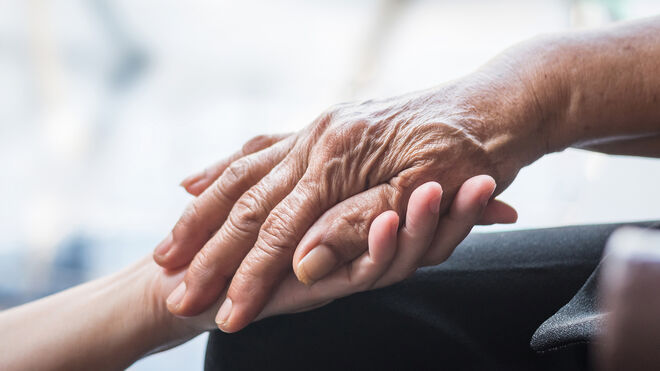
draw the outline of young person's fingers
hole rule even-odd
[[[468,234],[481,217],[496,187],[495,181],[492,177],[485,175],[480,175],[469,179],[463,183],[450,207],[449,213],[443,216],[439,221],[437,230],[430,248],[420,262],[423,265],[435,265],[443,262],[448,258],[455,248]]]
[[[479,225],[504,224],[508,224],[515,223],[518,218],[517,212],[514,208],[502,201],[495,199],[489,201],[478,222],[476,223]]]
[[[400,228],[397,244],[397,254],[395,260],[386,273],[379,280],[375,286],[379,287],[386,286],[409,277],[418,267],[421,259],[429,248],[434,237],[439,218],[439,209],[442,198],[442,187],[437,182],[430,182],[424,184],[413,191],[408,204],[404,226]]]
[[[191,175],[185,178],[180,184],[190,195],[198,196],[219,178],[220,176],[231,163],[253,153],[258,152],[269,147],[292,134],[288,133],[287,134],[267,135],[261,135],[253,138],[246,142],[241,149],[227,158],[223,159],[208,167],[202,171]]]

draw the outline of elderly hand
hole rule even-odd
[[[155,251],[155,260],[164,267],[175,268],[193,259],[183,284],[170,296],[170,311],[180,315],[195,315],[212,303],[231,281],[227,293],[228,318],[222,330],[237,331],[259,314],[272,292],[291,269],[290,263],[301,282],[312,283],[365,251],[369,226],[376,216],[388,210],[404,215],[411,192],[426,181],[439,181],[444,187],[444,201],[433,207],[441,214],[445,212],[462,184],[471,176],[491,173],[502,191],[513,179],[521,167],[541,156],[546,148],[542,136],[537,135],[540,126],[534,97],[513,73],[509,77],[499,73],[490,78],[486,70],[481,72],[443,87],[386,100],[340,105],[323,114],[302,132],[282,138],[261,137],[249,143],[221,173],[217,180],[194,201],[173,229],[172,234]],[[479,203],[485,205],[492,194],[487,194]],[[451,250],[440,256],[445,259]]]
[[[501,204],[492,203],[484,210],[483,205],[474,202],[492,193],[494,184],[488,176],[480,176],[469,180],[460,190],[450,210],[451,217],[438,224],[439,216],[433,207],[442,198],[442,188],[436,183],[431,182],[418,187],[412,194],[408,205],[405,226],[398,232],[399,218],[393,211],[388,211],[376,217],[370,227],[368,238],[368,250],[352,261],[310,286],[300,282],[292,272],[288,274],[255,320],[276,315],[310,310],[326,304],[334,299],[369,289],[386,286],[398,282],[413,273],[421,263],[430,264],[453,249],[452,245],[460,241],[479,217],[483,221],[498,219],[505,221],[515,219],[515,211]],[[200,315],[180,319],[191,332],[180,335],[174,339],[190,338],[200,331],[215,329],[224,313],[218,311],[223,300],[219,300]],[[182,280],[185,268],[175,271],[160,270],[154,295],[163,298]],[[433,244],[436,228],[442,237],[440,243]]]

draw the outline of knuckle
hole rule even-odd
[[[251,165],[251,160],[247,157],[242,158],[242,159],[232,162],[225,170],[219,179],[215,183],[215,196],[228,199],[232,199],[239,196],[232,193],[232,189],[239,189],[241,188],[236,186],[241,184],[249,174],[249,170]]]
[[[198,226],[198,222],[201,218],[200,206],[197,201],[192,202],[186,207],[179,220],[174,227],[172,231],[172,238],[175,242],[183,240],[187,234],[189,228]],[[208,233],[212,233],[212,231],[207,231]]]
[[[270,211],[270,209],[267,204],[267,199],[260,197],[254,186],[249,190],[237,201],[228,217],[228,226],[227,230],[234,235],[233,237],[238,239],[247,238],[257,233]]]
[[[271,212],[266,219],[262,227],[262,231],[264,237],[275,238],[279,239],[280,236],[290,236],[294,233],[292,226],[294,221],[293,219],[291,210],[281,210],[284,209],[290,209],[285,206],[283,206]]]
[[[339,216],[332,225],[330,238],[335,241],[323,241],[328,245],[333,246],[338,254],[344,257],[344,259],[350,259],[355,257],[368,248],[367,241],[369,230],[369,226],[365,215],[359,215],[365,212],[363,211],[358,214],[351,214]]]
[[[264,213],[261,209],[258,202],[251,197],[242,196],[235,205],[229,217],[235,225],[243,226],[247,227],[256,224],[260,224]]]
[[[239,182],[248,172],[250,166],[250,162],[249,157],[245,157],[233,162],[229,165],[225,171],[226,176],[223,180],[227,183],[232,183]]]
[[[259,239],[262,243],[258,243],[255,247],[272,258],[276,258],[285,252],[294,250],[296,243],[292,238],[293,232],[291,228],[291,218],[282,213],[271,213],[263,224],[259,234]]]
[[[230,240],[242,240],[249,239],[252,235],[256,235],[259,229],[260,225],[259,217],[251,210],[241,209],[241,211],[237,213],[233,212],[228,216],[226,228],[223,228],[224,232]]]
[[[237,297],[254,298],[258,291],[258,282],[263,279],[263,277],[253,272],[251,268],[244,269],[243,265],[233,278],[229,290],[229,294],[235,301]],[[247,260],[244,264],[248,264]]]
[[[215,262],[210,253],[207,249],[200,250],[188,269],[186,280],[189,286],[195,286],[203,289],[209,286],[213,282],[224,281],[228,279],[227,275],[216,269]]]
[[[257,224],[261,225],[266,218],[270,210],[268,206],[268,199],[261,194],[258,190],[259,185],[249,189],[236,203],[232,212],[235,216],[237,222],[249,225]]]

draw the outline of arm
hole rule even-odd
[[[439,87],[385,99],[337,105],[326,111],[305,129],[229,164],[210,187],[200,194],[154,255],[158,263],[168,268],[190,263],[185,279],[187,292],[168,308],[176,314],[191,315],[204,309],[226,288],[233,303],[233,313],[221,329],[236,332],[254,318],[292,265],[300,281],[311,283],[345,264],[365,250],[368,227],[376,216],[388,209],[404,215],[412,189],[427,181],[440,181],[445,190],[440,212],[445,213],[463,181],[477,174],[492,174],[497,184],[496,195],[512,182],[520,169],[546,154],[573,146],[615,152],[657,155],[654,137],[660,133],[660,63],[660,17],[600,29],[537,38],[509,49],[472,74]],[[442,244],[442,237],[437,233],[432,244]],[[645,144],[644,148],[631,148],[633,138],[636,145]]]
[[[660,156],[660,147],[656,145],[660,136],[660,36],[660,16],[633,22],[629,22],[601,29],[540,38],[520,47],[518,54],[519,66],[529,66],[523,70],[533,95],[538,98],[540,112],[549,146],[548,151],[561,150],[570,146],[615,153],[649,156]]]
[[[204,331],[216,328],[215,316],[222,301],[218,301],[214,306],[197,317],[181,318],[170,315],[165,306],[165,297],[182,281],[184,270],[167,271],[157,266],[151,259],[145,259],[120,272],[0,313],[0,369],[78,370],[124,369],[143,356],[170,348],[188,340]],[[439,215],[428,206],[440,203],[443,189],[436,183],[428,183],[417,189],[411,198],[405,229],[398,234],[398,216],[390,211],[379,216],[370,227],[369,251],[341,270],[310,287],[301,284],[292,273],[286,278],[258,318],[312,309],[339,297],[370,288],[388,285],[400,280],[416,269],[416,262],[426,256],[441,253],[436,249],[429,249],[430,241],[428,237],[437,226]],[[475,177],[464,185],[459,202],[455,203],[454,208],[461,223],[448,226],[443,233],[457,239],[456,233],[463,233],[484,216],[484,209],[476,201],[492,193],[493,182],[487,177]]]
[[[0,369],[51,369],[55,370],[96,369],[116,370],[125,368],[139,358],[162,345],[177,341],[184,341],[197,334],[164,310],[164,302],[155,292],[161,287],[157,280],[160,269],[147,258],[120,272],[73,288],[28,304],[0,312],[0,346],[3,350],[0,360]]]

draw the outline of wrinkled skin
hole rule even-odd
[[[478,176],[470,179],[461,186],[458,196],[450,208],[455,223],[438,224],[440,214],[427,206],[442,200],[442,187],[434,182],[425,183],[414,190],[408,203],[405,227],[398,230],[399,218],[392,210],[378,215],[371,225],[368,232],[368,249],[350,263],[337,270],[310,286],[299,282],[292,272],[288,273],[256,320],[280,314],[306,311],[326,304],[339,297],[373,288],[383,287],[400,281],[410,275],[417,267],[418,261],[424,257],[430,257],[446,248],[441,245],[430,246],[433,233],[439,226],[443,235],[449,237],[448,242],[462,239],[463,234],[479,221],[486,206],[476,201],[492,193],[494,182],[487,176]],[[148,296],[155,295],[154,306],[160,307],[164,299],[182,278],[185,269],[170,271],[159,269]],[[213,319],[223,300],[219,300],[198,316],[175,319],[196,330],[211,330],[217,327]]]
[[[498,100],[467,97],[466,92],[479,89],[482,95],[500,87],[485,80],[477,76],[465,81],[389,99],[337,105],[324,113],[299,133],[278,137],[258,137],[248,143],[220,173],[219,177],[191,206],[156,252],[155,258],[161,265],[171,268],[186,264],[198,250],[186,276],[185,295],[171,301],[170,310],[179,315],[194,315],[214,301],[232,280],[226,295],[233,300],[232,325],[241,328],[259,313],[269,296],[292,266],[300,281],[310,284],[364,252],[370,223],[378,215],[390,209],[405,216],[406,205],[413,189],[430,180],[443,183],[444,194],[440,212],[445,212],[463,182],[475,175],[488,174],[495,178],[499,193],[510,183],[528,156],[516,154],[516,165],[502,158],[511,146],[507,131],[499,132],[501,116],[488,113],[491,108],[504,104]],[[321,263],[303,259],[314,247],[323,245],[317,258]],[[529,113],[511,109],[512,115],[505,120],[513,122]],[[447,258],[451,250],[426,263],[436,264]],[[518,103],[510,98],[506,104],[514,106]]]
[[[658,67],[660,18],[656,17],[603,29],[536,38],[507,50],[474,73],[442,86],[389,99],[339,105],[328,110],[302,131],[282,138],[258,137],[246,144],[241,151],[208,171],[215,176],[198,175],[183,185],[193,193],[202,191],[153,255],[161,267],[174,268],[190,264],[184,283],[168,299],[168,309],[182,316],[200,312],[227,288],[228,305],[219,310],[228,316],[217,320],[222,330],[237,331],[257,316],[280,281],[292,268],[298,279],[310,285],[365,251],[368,230],[375,217],[388,209],[405,216],[406,201],[414,187],[432,179],[443,185],[444,195],[438,210],[444,214],[463,181],[478,174],[491,175],[498,186],[495,195],[507,187],[522,167],[551,152],[574,146],[613,153],[657,155],[658,144]],[[437,229],[431,246],[445,246],[439,254],[419,260],[419,264],[438,264],[449,255],[460,239],[448,245]],[[495,202],[483,212],[487,215],[503,217],[512,211]],[[442,215],[441,221],[452,220],[451,213]]]

